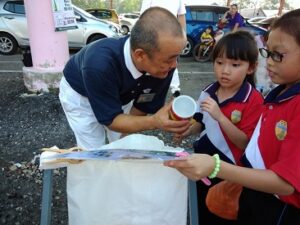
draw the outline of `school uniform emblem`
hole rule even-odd
[[[275,130],[275,134],[278,140],[284,140],[284,139],[287,134],[287,122],[283,120],[280,120],[280,121],[276,123]]]
[[[240,122],[242,115],[241,111],[237,110],[233,110],[235,111],[232,111],[231,115],[231,119],[232,123],[236,124],[236,123]]]
[[[152,89],[150,88],[146,88],[148,89],[144,89],[143,92],[143,93],[147,94],[151,92]]]

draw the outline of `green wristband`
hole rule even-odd
[[[212,156],[215,160],[215,167],[211,174],[208,176],[211,180],[212,179],[216,177],[220,170],[220,165],[221,163],[220,158],[218,154],[215,154]]]

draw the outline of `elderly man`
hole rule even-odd
[[[167,92],[175,69],[177,65],[177,59],[186,43],[186,36],[179,22],[168,10],[156,6],[145,11],[132,29],[131,36],[117,39],[107,38],[93,43],[87,46],[70,58],[64,69],[64,75],[60,87],[60,100],[69,123],[76,137],[78,146],[88,150],[98,148],[105,143],[105,133],[107,133],[109,141],[118,139],[121,133],[132,133],[145,130],[158,129],[176,133],[181,133],[189,127],[189,121],[173,121],[169,119],[168,112],[171,104],[164,105]],[[125,113],[131,108],[130,114]]]
[[[186,12],[185,6],[183,0],[175,0],[177,1],[169,0],[143,0],[140,12],[142,13],[147,9],[151,7],[161,7],[166,9],[170,11],[178,20],[182,27],[185,32],[186,30],[186,20],[185,16]],[[170,85],[171,91],[175,97],[179,94],[180,90],[180,81],[178,71],[178,69],[175,69],[172,80]]]
[[[169,119],[170,103],[164,106],[166,97],[174,70],[177,64],[177,59],[185,45],[186,41],[185,34],[176,18],[169,11],[162,8],[155,7],[145,11],[132,29],[131,35],[117,39],[105,39],[97,41],[87,46],[73,56],[66,65],[60,88],[60,100],[70,125],[75,134],[78,146],[86,150],[99,149],[105,142],[107,133],[109,142],[118,139],[121,133],[132,133],[145,130],[160,129],[177,133],[184,132],[189,126],[189,121],[173,121]],[[157,163],[134,162],[105,160],[90,160],[82,163],[69,165],[67,169],[67,183],[69,224],[76,225],[112,225],[129,224],[133,225],[172,224],[186,224],[186,215],[184,210],[187,196],[186,179],[180,174],[167,169]],[[158,208],[168,202],[172,202],[172,210],[168,207]],[[178,212],[181,213],[181,222],[178,222]],[[162,194],[164,198],[154,198]],[[177,205],[173,207],[176,198]],[[128,142],[121,146],[127,146]],[[149,148],[153,147],[150,143]]]

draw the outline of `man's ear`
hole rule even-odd
[[[135,49],[132,53],[133,60],[140,63],[140,62],[144,61],[145,57],[147,57],[147,55],[143,49],[139,48],[137,49]]]

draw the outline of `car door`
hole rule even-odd
[[[18,39],[25,41],[28,43],[29,38],[28,37],[27,24],[27,20],[25,14],[24,4],[23,1],[10,1],[5,4],[4,8],[7,12],[7,14],[3,14],[2,17],[3,21],[6,25],[7,27],[10,31],[10,33]]]
[[[191,11],[191,20],[187,22],[189,23],[188,30],[189,28],[188,32],[195,43],[198,43],[200,39],[200,36],[202,32],[207,26],[216,24],[215,23],[214,21],[215,19],[215,12],[211,10],[207,9],[197,8],[192,8]]]
[[[85,42],[84,35],[85,31],[85,27],[84,23],[86,22],[86,19],[80,15],[77,11],[74,10],[75,15],[78,29],[67,30],[68,41],[70,49],[71,48],[79,48],[83,47],[86,43]]]

